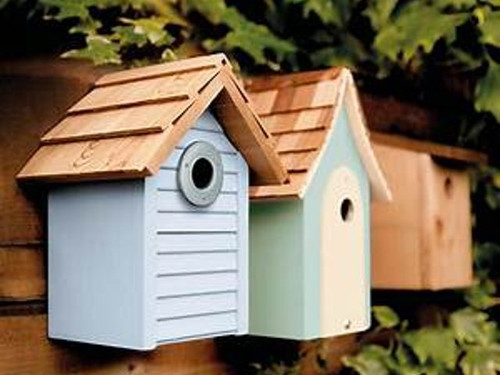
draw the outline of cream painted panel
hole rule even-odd
[[[321,336],[326,337],[354,332],[366,329],[369,324],[369,318],[366,294],[368,292],[369,282],[365,266],[364,235],[365,231],[362,198],[359,183],[355,174],[346,167],[341,167],[333,171],[327,184],[323,198],[323,205],[321,227],[321,305],[320,313],[321,325]]]

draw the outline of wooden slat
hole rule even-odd
[[[316,130],[312,131],[304,132],[289,133],[282,135],[276,137],[277,142],[276,147],[277,152],[281,153],[290,152],[302,151],[307,150],[314,150],[320,148],[324,142],[326,136],[326,132],[322,130]]]
[[[319,108],[308,110],[295,111],[273,115],[267,116],[263,118],[263,122],[268,130],[275,136],[287,133],[303,131],[326,129],[330,127],[333,115],[333,108],[329,107],[324,108]]]
[[[94,112],[67,116],[54,128],[45,135],[42,139],[43,144],[94,139],[105,138],[115,136],[123,136],[159,132],[163,131],[167,126],[172,125],[179,116],[194,102],[186,99],[177,101],[145,105],[136,107],[117,109],[101,112]]]
[[[0,246],[0,301],[27,301],[44,299],[46,294],[46,274],[44,262],[44,253],[39,246]]]
[[[17,178],[21,180],[35,177],[42,178],[47,181],[75,181],[87,179],[112,179],[142,177],[151,174],[144,167],[144,160],[151,151],[151,147],[155,146],[159,141],[158,137],[166,135],[168,129],[163,133],[139,136],[104,139],[92,141],[84,141],[42,146],[29,161],[18,175]]]
[[[288,153],[280,155],[281,160],[286,169],[290,172],[307,172],[315,160],[318,156],[318,151],[304,151],[306,152]]]
[[[279,91],[277,90],[270,90],[266,91],[258,92],[254,93],[250,93],[249,96],[252,102],[254,107],[257,114],[262,115],[270,114],[272,112],[273,106]]]
[[[208,69],[216,69],[223,65],[229,64],[227,60],[223,54],[216,54],[214,55],[197,57],[178,61],[121,71],[108,74],[99,79],[96,83],[96,87],[100,87],[105,86],[131,82],[145,78],[154,78],[181,73],[188,73],[194,71]]]
[[[220,356],[213,340],[200,340],[187,343],[166,345],[162,346],[151,352],[142,352],[121,350],[99,346],[86,345],[61,341],[54,341],[47,339],[47,319],[46,315],[0,317],[0,373],[7,375],[54,375],[71,374],[104,375],[141,374],[155,375],[172,374],[177,375],[192,374],[222,375],[231,373],[229,366],[220,360]]]
[[[71,108],[68,112],[70,114],[93,111],[99,111],[134,105],[135,104],[145,104],[163,101],[174,101],[178,100],[189,99],[190,92],[188,90],[189,82],[199,72],[195,72],[190,75],[175,75],[147,80],[136,81],[119,85],[107,86],[94,89]]]
[[[342,68],[330,68],[330,69],[306,72],[278,75],[268,75],[260,77],[251,77],[245,80],[245,86],[248,91],[253,92],[275,89],[281,89],[287,87],[307,84],[327,80],[332,80],[338,77],[342,70]]]
[[[408,150],[429,154],[433,156],[451,160],[461,161],[463,162],[484,164],[489,160],[486,154],[471,150],[445,145],[429,142],[414,140],[406,137],[386,134],[375,132],[371,132],[371,138],[375,143]]]

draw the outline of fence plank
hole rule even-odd
[[[137,352],[103,347],[49,340],[46,337],[46,315],[29,315],[23,316],[0,317],[0,373],[4,375],[42,375],[75,374],[98,375],[111,375],[138,374],[157,375],[170,374],[174,375],[191,374],[223,375],[230,373],[230,368],[219,360],[216,346],[213,340],[202,340],[186,343],[161,346],[157,350],[150,352]]]

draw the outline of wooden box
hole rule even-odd
[[[396,137],[374,134],[375,152],[393,192],[393,202],[387,204],[372,202],[372,284],[374,288],[384,289],[431,290],[467,287],[471,284],[473,275],[472,269],[470,187],[468,172],[463,163],[481,159],[481,155],[459,149],[412,141]]]

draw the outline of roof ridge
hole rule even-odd
[[[219,53],[210,55],[191,58],[187,60],[180,60],[138,68],[106,74],[95,82],[94,88],[116,85],[142,80],[152,79],[171,75],[175,74],[179,74],[208,69],[215,68],[220,70],[225,65],[231,66],[228,60],[224,54]]]

